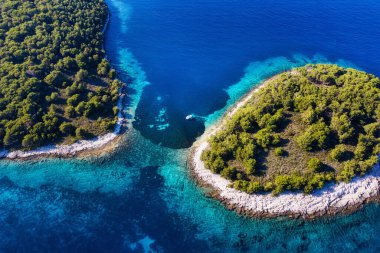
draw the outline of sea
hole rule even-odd
[[[380,76],[380,2],[376,0],[138,0],[106,0],[111,14],[105,38],[105,48],[108,59],[118,71],[120,79],[128,84],[128,119],[133,122],[119,148],[113,153],[94,158],[80,159],[42,159],[30,161],[0,161],[0,252],[171,252],[175,253],[202,252],[380,252],[380,205],[369,204],[353,214],[307,221],[286,218],[256,219],[238,215],[207,195],[206,190],[196,185],[189,174],[186,161],[191,145],[204,131],[218,120],[226,110],[248,91],[270,76],[292,68],[310,63],[333,63],[346,67],[353,67]],[[187,121],[184,117],[194,114],[196,121]]]

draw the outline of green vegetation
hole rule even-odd
[[[323,167],[323,163],[317,158],[311,158],[308,162],[308,168],[310,172],[314,173],[319,172],[321,171]]]
[[[104,58],[105,54],[102,48],[103,38],[102,32],[107,15],[107,8],[103,0],[30,0],[26,1],[12,0],[1,0],[0,5],[1,14],[0,23],[0,146],[9,149],[31,149],[46,143],[61,142],[69,143],[76,140],[102,134],[112,129],[116,122],[117,110],[113,109],[118,99],[118,90],[123,84],[115,78],[115,72]]]
[[[357,175],[365,175],[378,161],[377,156],[380,152],[380,80],[372,75],[352,69],[346,69],[333,65],[308,65],[280,74],[266,82],[265,86],[257,92],[247,104],[242,107],[230,118],[226,119],[222,129],[209,139],[210,148],[204,151],[201,158],[207,168],[231,180],[234,188],[251,193],[271,191],[275,195],[287,190],[292,191],[300,190],[309,193],[321,188],[328,182],[339,181],[347,182]]]

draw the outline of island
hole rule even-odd
[[[103,46],[103,37],[109,18],[108,9],[103,0],[22,1],[5,0],[0,3],[1,16],[0,23],[0,150],[3,149],[0,156],[9,158],[24,157],[46,154],[55,154],[62,155],[75,154],[80,151],[100,147],[116,138],[122,126],[124,117],[122,112],[125,94],[125,84],[117,79],[117,74],[105,57]]]
[[[230,208],[252,216],[275,217],[284,215],[308,218],[353,211],[367,202],[378,198],[380,174],[378,170],[378,156],[380,152],[380,80],[373,75],[350,68],[345,69],[336,65],[324,64],[315,64],[293,69],[270,78],[252,91],[233,107],[215,126],[210,129],[194,144],[189,159],[192,173],[199,183],[211,187],[213,195],[224,203]]]

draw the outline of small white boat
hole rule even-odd
[[[192,114],[186,116],[186,120],[194,120],[195,118],[196,117]]]

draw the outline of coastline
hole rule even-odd
[[[204,150],[208,148],[208,144],[207,139],[223,127],[226,118],[230,117],[241,107],[260,89],[266,85],[269,81],[275,79],[276,75],[255,87],[225,113],[223,117],[203,134],[193,145],[189,154],[188,163],[191,175],[199,185],[210,189],[209,195],[218,200],[228,209],[236,211],[239,214],[260,218],[272,218],[284,216],[293,218],[314,219],[319,217],[332,216],[339,214],[349,214],[359,209],[365,204],[379,199],[380,183],[380,167],[378,163],[371,172],[362,177],[356,177],[351,182],[347,183],[330,184],[310,195],[305,195],[301,193],[288,192],[282,193],[278,196],[273,196],[270,194],[250,194],[228,187],[230,181],[212,172],[206,168],[201,160],[201,155]]]
[[[117,123],[115,124],[114,131],[94,138],[89,140],[81,140],[69,145],[55,144],[43,146],[29,151],[16,150],[12,151],[4,150],[0,151],[0,159],[8,159],[12,160],[17,159],[25,160],[43,157],[64,157],[87,156],[93,156],[103,154],[104,152],[114,150],[118,145],[122,138],[122,132],[125,127],[127,118],[125,112],[126,108],[126,87],[124,84],[119,90],[119,98],[117,104],[118,110],[119,108]],[[108,9],[107,17],[102,30],[103,37],[107,30],[110,20],[110,12]],[[104,48],[104,38],[103,40],[103,50]]]

